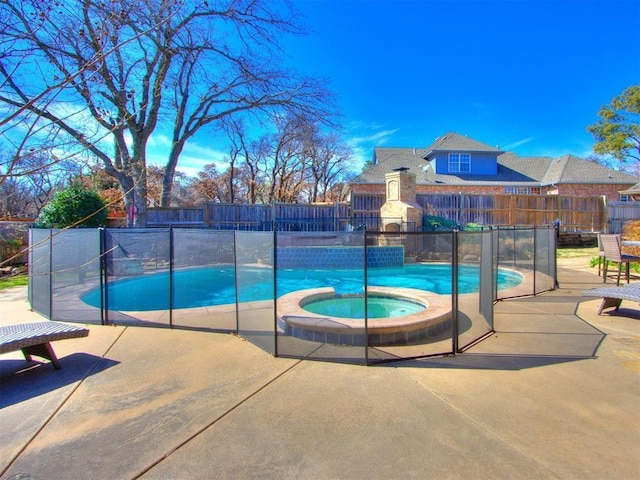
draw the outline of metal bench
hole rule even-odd
[[[21,350],[27,361],[32,361],[32,355],[41,357],[50,360],[55,369],[60,369],[61,366],[54,352],[50,342],[54,341],[88,336],[89,329],[73,326],[51,321],[45,322],[20,324],[4,326],[0,327],[0,354]]]
[[[610,287],[600,287],[586,290],[582,292],[582,296],[589,297],[600,297],[603,299],[597,312],[599,316],[604,309],[614,307],[617,312],[621,304],[622,300],[632,300],[640,303],[640,283],[632,283],[624,286]]]

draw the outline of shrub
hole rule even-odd
[[[433,231],[448,231],[461,227],[454,221],[443,217],[432,215],[423,215],[423,226],[422,230],[426,232]]]
[[[469,222],[471,223],[467,223],[464,227],[464,231],[481,231],[484,229],[483,225],[482,225],[475,223]]]
[[[56,193],[52,199],[43,209],[36,223],[36,227],[43,228],[63,228],[72,226],[81,227],[95,227],[103,225],[106,221],[107,216],[106,201],[96,192],[87,188],[79,183],[76,183]]]
[[[27,261],[25,251],[27,235],[27,224],[10,223],[0,224],[0,264],[7,265],[18,265]]]
[[[640,241],[640,221],[629,221],[624,224],[622,233],[622,237],[624,240],[635,241]],[[634,246],[624,246],[624,253],[636,256],[640,256],[640,247]]]

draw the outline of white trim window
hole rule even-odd
[[[510,194],[531,195],[540,195],[541,191],[540,187],[532,187],[506,186],[504,189],[505,194]]]
[[[449,153],[448,158],[448,169],[449,173],[467,173],[471,172],[471,158],[470,154],[466,153]]]

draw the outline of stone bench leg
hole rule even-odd
[[[606,297],[604,297],[602,301],[598,310],[597,314],[600,315],[604,309],[612,307],[615,307],[615,311],[618,311],[622,301],[622,299]]]
[[[50,360],[56,370],[61,368],[61,366],[50,343],[46,341],[46,343],[25,347],[21,349],[27,361],[32,361],[32,355],[33,355]]]

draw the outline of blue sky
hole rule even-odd
[[[448,1],[417,0],[409,1],[373,0],[294,0],[294,4],[314,33],[305,37],[286,41],[284,45],[292,63],[300,71],[329,79],[343,114],[346,136],[361,160],[370,159],[374,146],[421,147],[429,145],[436,137],[451,131],[524,155],[589,155],[594,142],[586,127],[597,120],[597,110],[630,85],[640,83],[640,1],[601,0],[529,1],[452,0]]]
[[[546,155],[556,157],[569,153],[585,158],[591,154],[594,141],[585,128],[596,121],[599,108],[632,84],[640,84],[640,0],[541,0],[291,0],[312,34],[281,39],[290,66],[305,74],[326,78],[343,115],[344,137],[354,150],[358,172],[363,162],[371,159],[374,146],[427,147],[440,135],[452,131],[524,156]],[[177,168],[193,176],[207,163],[215,162],[221,171],[226,148],[206,134],[188,143]],[[167,136],[152,136],[150,160],[157,155],[160,164],[166,161]]]

